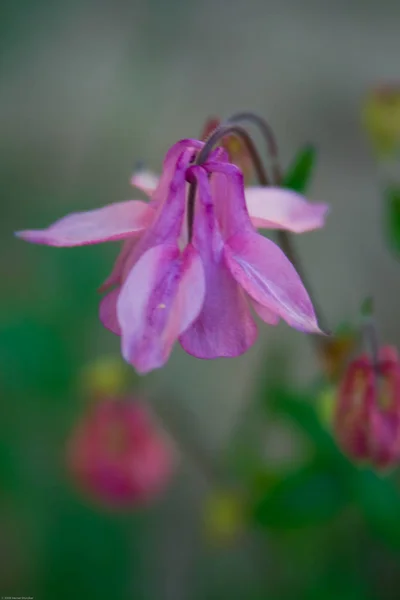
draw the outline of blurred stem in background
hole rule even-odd
[[[378,174],[382,191],[384,231],[388,245],[394,254],[398,257],[400,256],[400,85],[395,83],[381,85],[369,90],[365,98],[362,114],[362,122],[369,139],[376,162]]]

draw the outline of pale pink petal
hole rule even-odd
[[[116,308],[118,297],[120,293],[121,288],[117,287],[109,292],[104,296],[100,302],[99,311],[99,317],[104,326],[112,332],[117,335],[121,335],[121,331],[118,320]]]
[[[99,209],[86,212],[73,213],[57,221],[45,230],[30,230],[17,232],[16,235],[30,242],[55,246],[78,246],[123,239],[141,233],[151,224],[155,214],[154,210],[144,202],[132,200],[108,205]]]
[[[325,219],[329,209],[328,205],[321,203],[310,203],[301,195],[288,189],[276,187],[249,187],[245,189],[245,197],[247,208],[253,224],[255,227],[272,229],[284,229],[296,233],[300,233],[324,227]]]
[[[207,174],[202,167],[192,167],[192,172],[197,178],[197,185],[196,213],[194,226],[193,245],[199,252],[204,266],[206,281],[206,293],[202,311],[194,322],[180,338],[181,345],[189,353],[199,358],[210,359],[220,357],[230,357],[237,356],[245,352],[255,341],[257,334],[256,326],[249,309],[244,292],[233,278],[224,262],[223,255],[223,241],[215,219]]]
[[[281,317],[290,325],[299,330],[307,332],[320,333],[315,313],[309,296],[293,266],[278,246],[271,241],[256,233],[237,233],[228,240],[224,250],[225,258],[232,274],[252,298]]]
[[[111,273],[98,290],[100,292],[106,291],[111,287],[115,285],[121,284],[123,280],[123,276],[125,273],[127,264],[129,264],[129,258],[132,253],[137,241],[137,237],[133,237],[124,241],[120,252],[118,255]]]
[[[159,180],[159,176],[155,173],[149,170],[141,170],[134,173],[131,179],[131,184],[139,189],[144,192],[147,196],[151,197],[158,184]]]
[[[279,323],[280,319],[279,315],[275,312],[252,299],[251,300],[251,304],[253,308],[259,317],[266,323],[270,325],[276,325]]]
[[[244,294],[224,264],[209,263],[204,265],[206,278],[206,294],[202,311],[198,317],[185,333],[180,336],[179,341],[186,352],[198,358],[207,359],[212,359],[220,357],[234,357],[243,354],[254,344],[257,337],[257,328],[251,314]]]
[[[189,245],[182,256],[176,245],[167,243],[151,248],[143,254],[131,271],[122,287],[117,303],[117,313],[122,333],[122,352],[125,359],[136,367],[138,372],[144,373],[162,366],[167,360],[170,354],[175,340],[194,320],[200,312],[204,297],[205,288],[203,268],[199,254]]]

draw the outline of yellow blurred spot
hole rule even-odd
[[[394,155],[400,150],[400,84],[393,84],[379,87],[371,91],[367,96],[362,113],[362,118],[364,126],[370,138],[374,150],[379,157],[384,158],[389,158]]]
[[[336,386],[330,385],[326,385],[320,392],[317,398],[317,412],[321,421],[326,427],[331,428],[333,422],[336,403],[337,390]]]
[[[356,346],[357,338],[354,332],[348,331],[336,335],[325,343],[321,350],[322,354],[323,367],[325,374],[330,381],[334,382],[338,380],[342,375],[350,357]]]
[[[162,303],[158,305],[158,308],[163,309],[167,308],[166,307],[166,305]]]
[[[85,394],[96,396],[111,396],[120,394],[124,392],[126,387],[128,375],[128,367],[119,357],[109,356],[98,358],[83,369],[81,377],[81,384]]]
[[[204,510],[204,525],[206,537],[213,543],[228,543],[233,541],[240,533],[243,529],[245,517],[245,508],[242,498],[238,495],[232,492],[215,492],[206,499]]]

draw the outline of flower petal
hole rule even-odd
[[[188,328],[200,312],[204,297],[205,288],[203,268],[200,257],[193,247],[188,246],[182,256],[175,244],[166,243],[149,249],[142,255],[129,274],[121,290],[117,303],[117,313],[122,332],[122,352],[125,359],[134,365],[139,372],[144,373],[162,366],[168,359],[174,342],[179,335]]]
[[[255,341],[257,334],[257,328],[250,312],[244,292],[233,278],[223,259],[223,241],[214,214],[207,174],[203,167],[192,167],[191,170],[197,179],[196,213],[194,226],[193,245],[199,252],[204,266],[206,281],[206,293],[202,310],[198,317],[185,333],[180,336],[180,343],[187,352],[199,358],[207,359],[238,356],[246,351]]]
[[[117,312],[117,302],[121,289],[119,286],[105,295],[100,302],[99,311],[99,317],[104,326],[112,332],[117,335],[121,335],[121,329],[118,321]]]
[[[215,199],[214,204],[215,212],[220,229],[225,240],[237,232],[253,231],[254,229],[249,216],[244,195],[244,188],[243,175],[239,168],[232,164],[221,161],[208,161],[204,166],[211,175],[211,181],[212,197]]]
[[[183,154],[190,157],[186,164],[189,164],[192,160],[196,152],[200,150],[204,145],[204,143],[194,139],[183,139],[172,146],[167,153],[163,162],[162,172],[159,178],[157,187],[154,190],[151,196],[152,204],[162,204],[169,193],[172,179],[173,179],[179,158]]]
[[[151,198],[154,191],[157,187],[159,180],[159,176],[152,171],[148,170],[141,170],[135,172],[131,178],[131,184],[136,187],[142,191],[150,198]]]
[[[245,189],[245,196],[247,208],[253,224],[255,227],[272,229],[284,229],[296,233],[300,233],[320,228],[324,226],[325,222],[325,218],[329,210],[328,204],[319,203],[310,203],[301,195],[288,189],[276,187],[249,187]]]
[[[257,315],[266,323],[270,325],[276,325],[279,323],[280,319],[279,315],[275,312],[252,299],[250,300],[251,304]]]
[[[124,273],[126,273],[126,267],[129,262],[129,258],[132,253],[135,246],[137,242],[137,238],[132,238],[127,239],[123,242],[122,247],[118,255],[111,273],[98,290],[100,292],[106,291],[111,287],[115,285],[120,285],[122,282]]]
[[[123,239],[142,232],[149,226],[155,215],[154,209],[145,203],[140,201],[133,200],[124,202],[111,204],[95,210],[70,214],[56,222],[46,229],[21,231],[15,234],[29,242],[61,247],[78,246]]]
[[[193,148],[182,146],[183,142],[180,144],[181,152],[178,156],[172,151],[179,143],[172,148],[169,153],[173,155],[174,163],[170,165],[171,160],[167,157],[166,162],[168,166],[161,176],[160,183],[153,197],[152,204],[156,204],[156,215],[152,224],[138,242],[138,243],[132,254],[133,263],[137,261],[143,253],[152,247],[166,243],[175,243],[181,233],[182,225],[185,212],[186,186],[186,171],[193,158]],[[162,191],[165,196],[160,196]]]
[[[228,240],[224,250],[225,258],[233,276],[253,299],[282,317],[289,325],[301,331],[317,333],[321,333],[311,301],[295,269],[280,248],[273,242],[256,233],[237,233]]]

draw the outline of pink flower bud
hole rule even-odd
[[[69,470],[78,485],[86,494],[99,503],[113,509],[124,509],[146,504],[158,496],[165,488],[170,480],[174,466],[174,452],[171,443],[163,431],[155,424],[150,411],[144,403],[130,398],[122,398],[102,400],[90,406],[89,410],[77,424],[69,442],[67,452],[67,462]]]
[[[380,470],[394,467],[400,459],[400,365],[396,348],[388,346],[380,348],[378,365],[373,365],[371,358],[365,354],[350,363],[340,387],[334,421],[334,427],[339,446],[348,457],[356,462],[366,462]]]

